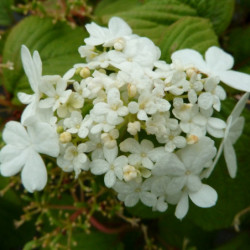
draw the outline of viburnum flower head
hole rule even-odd
[[[84,39],[85,44],[78,49],[82,58],[62,76],[56,75],[42,75],[42,63],[37,50],[31,55],[27,47],[22,46],[21,54],[24,70],[28,78],[33,94],[18,93],[19,100],[27,105],[21,117],[21,123],[12,121],[6,124],[3,134],[3,139],[7,145],[0,150],[0,170],[2,175],[11,176],[21,171],[22,183],[29,192],[43,189],[48,181],[46,167],[40,154],[47,155],[56,158],[57,165],[64,172],[75,172],[75,178],[82,178],[81,173],[88,171],[94,175],[104,175],[103,181],[105,186],[114,189],[118,194],[118,199],[125,202],[125,206],[134,206],[140,201],[154,210],[165,212],[170,204],[176,205],[175,217],[182,219],[187,214],[189,207],[189,199],[199,207],[211,207],[217,202],[217,192],[210,186],[202,183],[202,179],[211,175],[223,149],[230,176],[235,178],[237,167],[236,155],[233,146],[242,132],[244,121],[240,114],[250,94],[245,94],[236,106],[227,120],[216,116],[223,108],[223,101],[227,96],[220,81],[234,88],[250,92],[250,75],[231,70],[234,61],[232,56],[215,46],[208,49],[204,60],[199,52],[189,49],[173,52],[171,65],[159,60],[161,53],[159,48],[148,38],[135,35],[127,23],[119,17],[109,19],[108,28],[93,23],[85,25],[90,37]],[[217,151],[213,138],[221,139],[221,145]]]

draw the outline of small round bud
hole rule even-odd
[[[126,44],[124,39],[123,38],[119,38],[115,41],[114,46],[115,50],[121,51],[122,50],[125,48],[125,44]]]
[[[125,181],[129,181],[136,178],[137,176],[137,171],[135,167],[130,165],[127,165],[123,167],[123,177]]]
[[[81,69],[79,73],[80,76],[85,79],[86,78],[90,76],[90,72],[89,68],[85,67]]]
[[[130,97],[134,97],[136,95],[137,91],[137,90],[136,86],[132,84],[128,84],[127,89],[129,98]]]
[[[57,133],[61,133],[64,132],[64,128],[62,126],[58,126],[57,129]]]
[[[141,128],[140,126],[140,122],[138,121],[134,121],[136,122],[129,122],[128,125],[127,131],[132,135],[136,135],[137,133],[138,132],[139,132]]]
[[[62,143],[66,143],[70,142],[72,138],[71,133],[67,132],[69,131],[64,131],[66,132],[61,133],[59,137],[60,142]]]

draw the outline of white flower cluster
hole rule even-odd
[[[244,121],[240,114],[248,97],[247,92],[239,102],[226,122],[212,115],[221,110],[221,101],[226,98],[226,92],[220,84],[220,80],[234,88],[248,92],[250,91],[250,76],[230,70],[233,65],[233,58],[217,47],[207,49],[205,61],[197,51],[186,49],[173,53],[171,65],[159,60],[161,52],[150,39],[132,34],[132,30],[122,19],[115,17],[109,21],[108,28],[101,27],[94,23],[87,24],[86,27],[90,35],[85,41],[86,45],[80,47],[79,52],[85,63],[77,64],[62,77],[58,75],[42,76],[42,64],[37,50],[32,56],[26,47],[22,45],[21,56],[24,68],[34,94],[18,93],[21,102],[28,105],[22,114],[21,123],[9,122],[3,132],[3,138],[7,145],[3,147],[0,153],[0,169],[3,176],[12,176],[21,170],[23,186],[30,192],[43,189],[47,180],[46,168],[39,153],[56,157],[58,166],[65,172],[75,171],[76,179],[82,171],[89,171],[95,175],[104,175],[104,182],[107,187],[112,188],[118,193],[118,198],[129,207],[136,205],[139,201],[155,210],[164,212],[170,203],[176,205],[175,215],[180,219],[184,217],[188,210],[189,199],[199,207],[211,207],[217,202],[217,193],[211,186],[202,183],[202,179],[209,177],[223,149],[230,176],[235,178],[237,165],[233,145],[242,132]],[[222,138],[222,143],[217,151],[212,138]]]

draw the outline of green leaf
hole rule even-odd
[[[205,230],[213,230],[225,228],[232,226],[235,215],[250,205],[249,181],[250,177],[249,158],[249,150],[246,148],[250,140],[250,117],[249,110],[245,110],[244,114],[245,120],[245,127],[242,135],[234,146],[238,161],[238,168],[237,175],[235,179],[230,178],[222,155],[219,162],[218,162],[212,175],[208,178],[207,183],[217,191],[218,195],[218,199],[217,204],[213,207],[205,209],[192,205],[188,214],[187,218]],[[229,98],[221,105],[224,105],[221,113],[223,117],[227,117],[233,108],[234,102]]]
[[[174,211],[175,207],[171,206],[170,205],[169,209],[161,219],[159,219],[158,224],[160,242],[164,241],[166,243],[179,249],[182,249],[185,241],[186,241],[188,247],[197,247],[193,249],[212,249],[214,233],[206,232],[187,219],[181,220],[177,219],[174,215]]]
[[[0,25],[3,26],[7,26],[11,24],[13,20],[13,15],[11,9],[12,3],[13,5],[13,0],[1,0],[0,3]]]
[[[221,34],[227,28],[230,23],[234,11],[234,7],[235,1],[233,0],[219,0],[221,1],[215,0],[185,0],[181,2],[184,2],[196,9],[199,16],[204,18],[208,18],[210,19],[217,34]]]
[[[111,15],[117,13],[117,11],[121,10],[124,11],[128,10],[136,6],[138,6],[142,5],[142,1],[138,0],[125,0],[127,1],[121,0],[102,0],[97,6],[95,10],[95,14],[96,16]]]
[[[151,0],[140,6],[133,6],[129,9],[121,10],[121,8],[114,8],[112,13],[108,13],[99,11],[100,19],[102,23],[107,24],[109,19],[114,15],[121,17],[132,27],[134,33],[139,35],[148,37],[156,43],[162,50],[162,59],[169,60],[171,53],[177,49],[185,48],[189,47],[197,50],[202,53],[212,45],[218,45],[216,34],[214,32],[212,23],[207,19],[199,17],[196,9],[189,5],[177,0],[165,0],[159,1]],[[113,5],[109,6],[110,10]],[[118,0],[114,3],[120,2]]]
[[[13,28],[6,41],[3,53],[3,61],[10,61],[14,62],[14,71],[4,70],[4,84],[7,90],[12,93],[15,93],[19,91],[26,91],[29,87],[28,81],[23,71],[20,56],[20,49],[22,44],[25,44],[31,51],[38,50],[39,53],[43,62],[43,75],[50,74],[58,74],[62,75],[76,63],[77,63],[81,60],[78,51],[78,47],[83,43],[84,33],[80,27],[73,29],[64,23],[59,23],[53,24],[50,18],[42,18],[32,16],[26,18]]]
[[[202,53],[204,53],[209,47],[214,45],[218,45],[217,38],[212,29],[211,24],[208,20],[200,18],[194,17],[184,17],[170,26],[165,30],[164,35],[157,43],[161,49],[162,56],[161,57],[163,60],[170,61],[170,57],[173,52],[177,50],[185,48],[189,48],[194,49]]]

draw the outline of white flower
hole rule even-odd
[[[221,143],[215,159],[212,165],[211,166],[208,170],[204,172],[203,176],[207,178],[210,176],[214,168],[217,163],[222,152],[224,149],[224,156],[227,166],[229,174],[231,178],[235,178],[236,177],[237,167],[237,161],[235,151],[233,147],[233,145],[238,139],[242,133],[244,125],[244,117],[240,117],[240,115],[245,105],[245,104],[249,97],[249,93],[245,93],[235,106],[232,112],[228,118],[227,121],[224,138]]]
[[[68,100],[72,92],[72,90],[66,90],[67,86],[67,81],[59,76],[55,75],[53,76],[44,76],[43,79],[43,83],[41,87],[41,91],[47,95],[47,98],[40,100],[39,105],[40,108],[50,108],[54,111],[59,108],[62,104],[65,104]]]
[[[146,183],[139,183],[134,181],[130,181],[126,183],[125,183],[121,181],[117,181],[113,188],[117,193],[118,191],[118,199],[119,199],[124,202],[126,207],[131,207],[135,206],[138,202],[140,199],[145,206],[154,207],[157,201],[156,195],[150,192],[149,193],[150,186]]]
[[[30,85],[31,89],[33,90],[34,94],[30,95],[20,92],[18,93],[18,97],[20,101],[24,104],[28,104],[28,105],[25,109],[22,114],[21,119],[22,124],[27,124],[27,122],[28,118],[36,115],[38,104],[41,94],[39,87],[41,85],[42,79],[42,63],[38,52],[34,50],[33,57],[31,55],[28,49],[25,45],[22,45],[21,50],[21,57],[24,70],[28,78]]]
[[[85,153],[87,150],[87,145],[84,143],[78,144],[80,145],[75,146],[71,143],[69,143],[62,151],[57,159],[57,162],[58,166],[62,168],[64,172],[70,172],[74,170],[75,172],[75,178],[77,178],[81,171],[82,170],[88,170],[89,168],[89,160],[86,154]]]
[[[206,137],[202,137],[197,144],[190,145],[186,146],[185,148],[180,150],[175,154],[166,152],[165,156],[160,158],[156,163],[155,167],[152,171],[153,174],[157,176],[168,175],[171,179],[167,186],[166,191],[167,195],[178,195],[181,191],[183,193],[179,202],[176,209],[176,216],[179,218],[183,218],[186,214],[188,210],[188,196],[197,206],[204,207],[210,207],[214,205],[217,199],[217,194],[215,190],[209,186],[201,183],[200,175],[203,169],[208,166],[212,159],[216,153],[216,148],[214,147],[214,143],[210,138]]]
[[[156,148],[155,150],[153,143],[150,141],[145,139],[141,141],[140,145],[139,142],[132,138],[127,138],[122,142],[120,143],[120,147],[121,151],[125,152],[129,152],[131,153],[128,158],[131,165],[136,165],[140,162],[144,167],[148,169],[152,169],[154,164],[153,163],[159,154],[160,156],[162,152],[162,148]]]
[[[109,149],[105,147],[103,149],[105,160],[103,159],[96,159],[91,162],[90,165],[91,172],[96,175],[100,175],[105,173],[104,180],[106,186],[109,187],[113,187],[116,182],[117,177],[118,179],[122,180],[123,176],[123,167],[127,165],[128,161],[127,157],[125,156],[121,156],[117,157],[118,153],[118,147],[116,146],[115,148]]]
[[[155,46],[153,42],[149,39],[144,37],[137,37],[128,41],[127,41],[126,45],[123,51],[122,52],[111,50],[113,51],[108,52],[108,56],[110,60],[110,64],[124,71],[129,73],[130,72],[132,67],[141,66],[143,70],[143,68],[148,68],[152,69],[153,67],[154,62],[159,59],[160,55],[160,51],[158,47]]]
[[[0,168],[2,176],[12,176],[21,171],[22,182],[24,186],[29,192],[33,192],[37,190],[41,190],[45,187],[47,180],[47,173],[45,165],[39,153],[45,154],[56,158],[59,153],[58,137],[56,131],[48,124],[40,122],[41,123],[34,123],[27,127],[27,131],[20,123],[12,121],[7,123],[3,133],[3,140],[8,144],[3,147],[0,153]]]
[[[90,37],[85,39],[84,41],[87,45],[94,46],[103,44],[104,47],[108,47],[113,46],[116,41],[123,37],[128,36],[132,34],[132,30],[131,29],[126,22],[124,22],[121,18],[115,17],[114,17],[109,20],[108,28],[98,26],[96,23],[92,22],[92,23],[85,26],[90,35]]]
[[[123,102],[120,98],[120,93],[118,89],[117,88],[113,88],[108,91],[107,98],[107,103],[101,102],[98,103],[94,105],[93,112],[94,115],[105,115],[106,117],[106,121],[111,125],[115,125],[120,124],[123,120],[122,116],[126,116],[128,113],[128,108],[125,106],[123,106]]]
[[[233,57],[218,47],[212,46],[206,52],[205,57],[205,61],[202,56],[199,52],[191,49],[185,49],[174,52],[171,57],[173,61],[177,61],[181,63],[186,69],[194,67],[200,71],[210,76],[218,76],[222,82],[233,88],[241,90],[250,92],[250,75],[236,71],[230,70],[233,67],[234,61]]]
[[[70,117],[65,119],[64,122],[64,124],[67,129],[67,131],[73,134],[77,133],[80,138],[84,138],[88,136],[90,126],[92,125],[92,120],[89,115],[85,116],[85,117],[83,120],[81,113],[77,111],[73,111]]]

